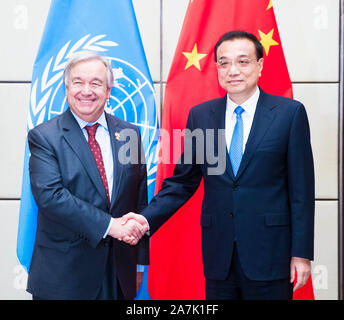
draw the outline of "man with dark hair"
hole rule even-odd
[[[214,48],[214,52],[215,62],[217,62],[217,50],[218,48],[223,42],[238,39],[246,39],[250,40],[254,44],[256,52],[256,56],[257,60],[259,60],[264,57],[263,56],[263,47],[260,41],[252,34],[248,32],[241,30],[234,30],[236,31],[231,31],[226,33],[219,39]]]
[[[215,154],[221,154],[220,149],[226,149],[226,171],[212,176],[208,170],[214,165],[206,160],[197,162],[197,157],[205,150],[197,150],[196,145],[184,150],[180,163],[176,164],[173,176],[165,179],[160,191],[141,214],[148,219],[151,235],[190,198],[204,178],[204,195],[201,214],[202,240],[202,251],[207,299],[292,299],[294,278],[297,273],[295,290],[305,284],[310,274],[311,266],[310,261],[313,257],[314,227],[314,170],[308,121],[304,106],[299,102],[288,98],[266,94],[257,84],[263,68],[263,47],[255,36],[243,31],[232,31],[223,35],[215,47],[215,58],[218,70],[219,83],[227,92],[227,96],[202,103],[191,109],[186,127],[192,131],[196,129],[224,132],[225,137],[214,141]],[[189,164],[183,162],[186,152],[191,152],[193,161]],[[142,217],[130,212],[127,217],[141,221]]]

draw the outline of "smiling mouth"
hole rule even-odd
[[[90,104],[94,102],[94,100],[91,100],[79,99],[79,103],[80,102],[83,104]]]
[[[239,84],[243,81],[241,80],[229,80],[228,83],[234,85]]]

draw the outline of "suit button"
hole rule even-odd
[[[235,191],[239,189],[239,185],[235,184],[232,186],[232,190]]]
[[[232,212],[230,212],[230,216],[233,218],[234,217],[234,213]]]

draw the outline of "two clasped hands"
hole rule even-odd
[[[141,215],[133,213],[134,212],[130,212],[120,218],[112,218],[112,223],[109,230],[108,235],[121,241],[123,241],[131,245],[136,245],[139,241],[146,233],[149,229],[148,223],[145,217]]]

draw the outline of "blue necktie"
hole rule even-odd
[[[233,170],[235,177],[238,171],[243,154],[243,121],[241,115],[245,110],[240,106],[237,106],[235,110],[234,111],[236,114],[236,123],[234,129],[230,146],[229,154]]]

